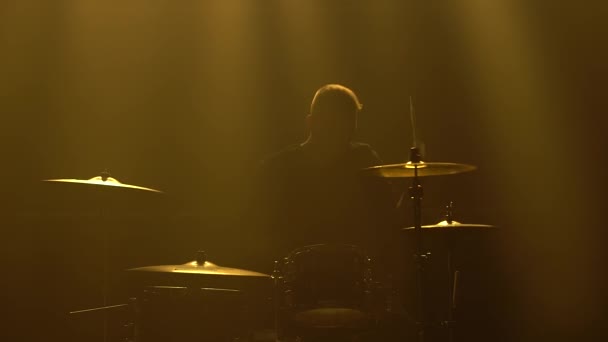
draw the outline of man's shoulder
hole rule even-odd
[[[261,169],[278,169],[296,167],[305,162],[305,155],[303,147],[301,144],[293,144],[285,147],[277,152],[271,154],[262,159],[259,165]],[[367,167],[382,164],[382,161],[377,153],[369,144],[361,142],[351,142],[350,145],[349,158],[354,161],[355,165],[358,167]]]
[[[281,165],[289,164],[297,160],[302,153],[302,148],[301,144],[293,144],[289,145],[278,151],[268,155],[260,161],[260,167],[264,168],[269,167],[273,167]]]
[[[374,152],[373,148],[368,144],[367,143],[359,142],[351,142],[350,144],[351,146],[351,150],[359,152],[366,153]]]
[[[372,166],[382,164],[382,161],[377,152],[368,144],[360,142],[351,142],[351,150],[355,157],[358,163],[363,167]]]

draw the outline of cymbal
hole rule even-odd
[[[270,277],[270,275],[248,270],[225,267],[220,266],[208,261],[200,264],[196,261],[192,261],[181,265],[168,265],[150,266],[128,269],[127,271],[155,273],[180,273],[191,274],[210,275],[227,276],[250,277],[260,277],[265,278]]]
[[[424,225],[420,227],[425,231],[443,232],[480,231],[485,231],[490,229],[495,228],[495,226],[483,224],[465,224],[455,221],[449,222],[445,220],[433,225]],[[408,227],[401,230],[408,232],[413,232],[415,229],[415,227]]]
[[[116,179],[112,177],[106,177],[105,180],[101,176],[97,176],[87,180],[75,179],[48,179],[42,181],[48,182],[71,183],[76,184],[95,185],[99,186],[120,188],[129,189],[140,190],[158,193],[162,193],[162,191],[150,188],[122,183]]]
[[[465,164],[438,162],[422,162],[414,163],[410,162],[397,164],[391,164],[375,166],[363,169],[364,172],[368,172],[375,176],[386,178],[408,178],[415,177],[415,169],[417,168],[419,178],[420,177],[431,176],[450,175],[475,170],[476,166]]]

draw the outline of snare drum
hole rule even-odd
[[[282,276],[279,285],[281,319],[283,327],[326,328],[355,328],[369,325],[373,318],[372,301],[372,293],[373,287],[371,261],[361,248],[351,245],[342,245],[320,244],[307,246],[294,250],[284,259],[281,272]]]

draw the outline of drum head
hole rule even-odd
[[[294,322],[299,325],[314,328],[341,328],[353,326],[359,326],[369,318],[367,314],[359,310],[348,308],[319,308],[317,309],[299,311],[292,316]]]

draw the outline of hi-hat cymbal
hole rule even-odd
[[[106,177],[98,176],[87,180],[75,179],[48,179],[42,181],[49,182],[69,183],[76,184],[80,184],[101,186],[118,188],[139,190],[153,192],[158,193],[162,193],[162,191],[150,188],[122,183],[116,179],[111,177]]]
[[[407,162],[408,163],[392,164],[375,166],[363,169],[364,172],[367,172],[375,176],[386,178],[408,178],[415,177],[415,172],[416,168],[419,177],[431,176],[450,175],[475,170],[476,166],[465,164],[438,162],[421,162],[417,163]]]
[[[490,229],[495,228],[495,226],[483,224],[465,224],[454,221],[449,222],[445,220],[433,225],[424,225],[420,227],[424,230],[422,231],[443,232],[448,232],[481,231],[485,231]],[[415,227],[407,227],[402,230],[406,232],[411,232],[415,231]]]
[[[149,266],[130,269],[126,271],[133,272],[166,273],[182,273],[191,274],[208,275],[250,277],[264,277],[262,278],[270,277],[270,275],[248,270],[234,268],[224,267],[215,264],[208,261],[199,264],[196,260],[185,264],[177,265],[169,265]]]

